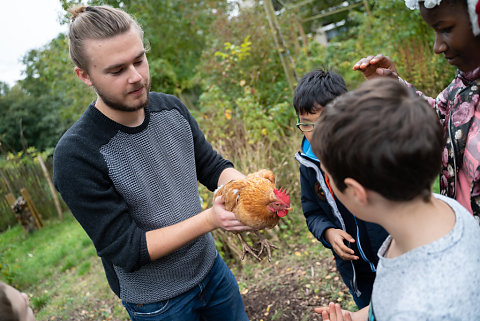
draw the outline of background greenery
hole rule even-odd
[[[258,1],[256,7],[239,11],[236,1],[216,0],[124,0],[87,1],[91,4],[107,4],[124,9],[132,14],[144,28],[147,43],[150,48],[148,55],[152,80],[152,90],[174,94],[184,101],[215,148],[246,174],[261,168],[270,168],[276,173],[279,184],[290,191],[294,210],[275,231],[266,233],[280,244],[296,242],[307,234],[301,212],[298,167],[293,157],[299,146],[301,136],[294,126],[296,118],[292,103],[292,95],[262,3]],[[51,174],[51,155],[57,141],[81,114],[95,97],[95,93],[76,78],[68,53],[68,42],[65,35],[60,34],[43,47],[30,50],[23,58],[25,78],[12,87],[0,83],[0,212],[0,273],[0,277],[12,284],[35,293],[34,307],[44,316],[52,312],[52,307],[64,304],[53,289],[60,291],[61,286],[52,275],[59,272],[67,285],[99,265],[90,242],[69,214],[64,221],[59,221],[46,180],[39,168],[37,156],[42,155]],[[329,10],[341,8],[343,1],[333,0],[323,1],[275,0],[276,16],[287,51],[283,53],[291,59],[298,79],[304,74],[318,67],[332,68],[343,75],[349,88],[353,89],[363,81],[362,74],[352,71],[352,66],[362,57],[382,53],[391,57],[402,77],[430,96],[436,96],[453,78],[455,71],[444,59],[433,54],[433,31],[428,28],[417,12],[406,8],[403,0],[379,1],[347,1],[353,9],[313,19]],[[28,189],[46,222],[45,232],[24,235],[3,197],[9,192],[17,197],[22,186]],[[239,264],[235,254],[239,246],[228,234],[216,231],[217,248],[232,265]],[[313,39],[317,27],[345,20],[340,34],[325,46]],[[211,193],[201,187],[200,192],[206,208],[211,202]],[[78,1],[60,0],[65,9]],[[41,292],[49,287],[53,292]],[[47,246],[41,251],[39,245]]]

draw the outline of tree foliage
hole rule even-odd
[[[152,80],[152,90],[175,94],[183,100],[196,116],[207,135],[221,145],[232,149],[261,141],[266,146],[274,146],[293,133],[294,112],[291,106],[292,94],[289,89],[270,28],[260,1],[253,8],[233,13],[235,1],[217,0],[166,0],[162,1],[136,0],[96,0],[86,2],[92,4],[105,4],[123,8],[134,16],[144,28],[146,40],[150,47],[148,55]],[[321,66],[333,67],[345,77],[349,88],[355,88],[363,79],[360,73],[352,71],[353,64],[364,56],[380,53],[390,56],[394,60],[401,76],[429,94],[434,96],[448,84],[456,71],[441,58],[433,54],[432,45],[434,37],[433,32],[422,20],[418,12],[407,9],[402,0],[382,1],[367,1],[370,10],[367,15],[363,0],[342,1],[338,0],[315,1],[291,0],[274,0],[278,23],[290,57],[294,62],[298,78],[314,68]],[[0,84],[0,138],[3,150],[20,151],[31,145],[41,150],[54,146],[61,134],[76,120],[95,97],[95,92],[77,79],[68,52],[68,41],[65,35],[61,34],[44,47],[30,50],[24,57],[25,78],[10,89],[6,84]],[[319,26],[345,19],[345,30],[326,47],[312,40],[311,34]],[[353,9],[313,19],[309,19],[325,12],[340,8],[346,4],[357,6]],[[59,0],[65,9],[80,0]]]

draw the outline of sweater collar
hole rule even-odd
[[[459,70],[458,72],[458,76],[467,87],[471,82],[472,82],[480,78],[480,66],[475,69],[469,72],[463,72]]]

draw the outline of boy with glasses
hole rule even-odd
[[[338,270],[343,280],[348,287],[358,308],[361,309],[369,304],[378,260],[376,253],[387,236],[387,232],[379,225],[362,221],[354,217],[350,212],[335,196],[331,189],[329,181],[320,167],[320,162],[311,150],[310,143],[315,123],[321,114],[326,105],[335,98],[347,92],[346,86],[342,76],[332,71],[317,69],[305,75],[298,84],[295,90],[293,102],[298,118],[297,126],[304,135],[300,150],[295,156],[300,165],[301,197],[302,206],[308,228],[313,235],[326,247],[332,250]]]

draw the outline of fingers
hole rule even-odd
[[[332,302],[330,302],[328,307],[322,307],[314,308],[315,312],[322,315],[322,320],[325,321],[352,321],[352,318],[350,312],[345,310],[342,310],[339,304],[335,304]]]
[[[321,313],[323,321],[342,321],[343,319],[342,315],[342,311],[339,305],[332,302],[330,302],[328,307],[316,308],[314,312]]]
[[[353,66],[353,70],[364,70],[371,65],[380,64],[379,68],[380,67],[384,67],[387,65],[391,65],[392,63],[389,57],[383,55],[383,54],[379,54],[375,56],[369,56],[361,59]]]
[[[376,72],[379,76],[395,78],[398,78],[398,74],[394,71],[389,69],[381,68],[377,68]]]
[[[344,240],[346,240],[351,243],[355,242],[355,240],[346,232],[342,230],[337,230],[335,236],[334,235],[332,246],[334,250],[342,259],[347,260],[358,260],[359,258],[360,257],[356,256],[354,250],[348,247],[344,242]]]
[[[322,314],[323,311],[326,311],[328,314],[329,308],[330,307],[316,307],[315,309],[314,307],[314,312],[319,313],[317,314]]]
[[[330,302],[329,305],[330,321],[337,321],[337,316],[340,317],[339,321],[340,319],[341,321],[341,309],[339,315],[337,315],[336,306],[333,302]],[[322,316],[323,318],[323,313]]]
[[[348,311],[342,311],[344,312],[343,316],[345,321],[353,321],[352,318],[351,313]]]
[[[354,249],[352,249],[348,247],[342,242],[343,243],[337,244],[334,247],[335,252],[344,260],[358,260],[359,258],[360,257],[356,256],[353,250]]]
[[[211,215],[211,220],[216,228],[221,228],[228,231],[235,231],[239,232],[244,231],[250,231],[254,229],[244,224],[237,219],[234,213],[226,210],[225,207],[222,196],[220,196],[215,198],[212,208]]]
[[[353,67],[353,70],[357,70],[364,69],[371,63],[372,59],[373,59],[377,56],[369,56],[364,58],[363,58],[358,61]]]
[[[345,231],[343,230],[339,230],[339,232],[340,236],[341,236],[346,240],[351,243],[355,242],[355,239],[349,234]]]
[[[321,314],[322,316],[322,320],[325,321],[329,321],[329,316],[327,311],[323,311]]]
[[[381,54],[374,56],[370,56],[360,59],[351,69],[361,71],[366,78],[368,79],[380,76],[394,77],[398,78],[394,65],[390,58]]]
[[[217,216],[219,221],[220,221],[221,225],[220,227],[225,230],[230,231],[248,231],[252,230],[252,228],[248,226],[247,226],[237,219],[234,213],[225,210],[217,214]]]

